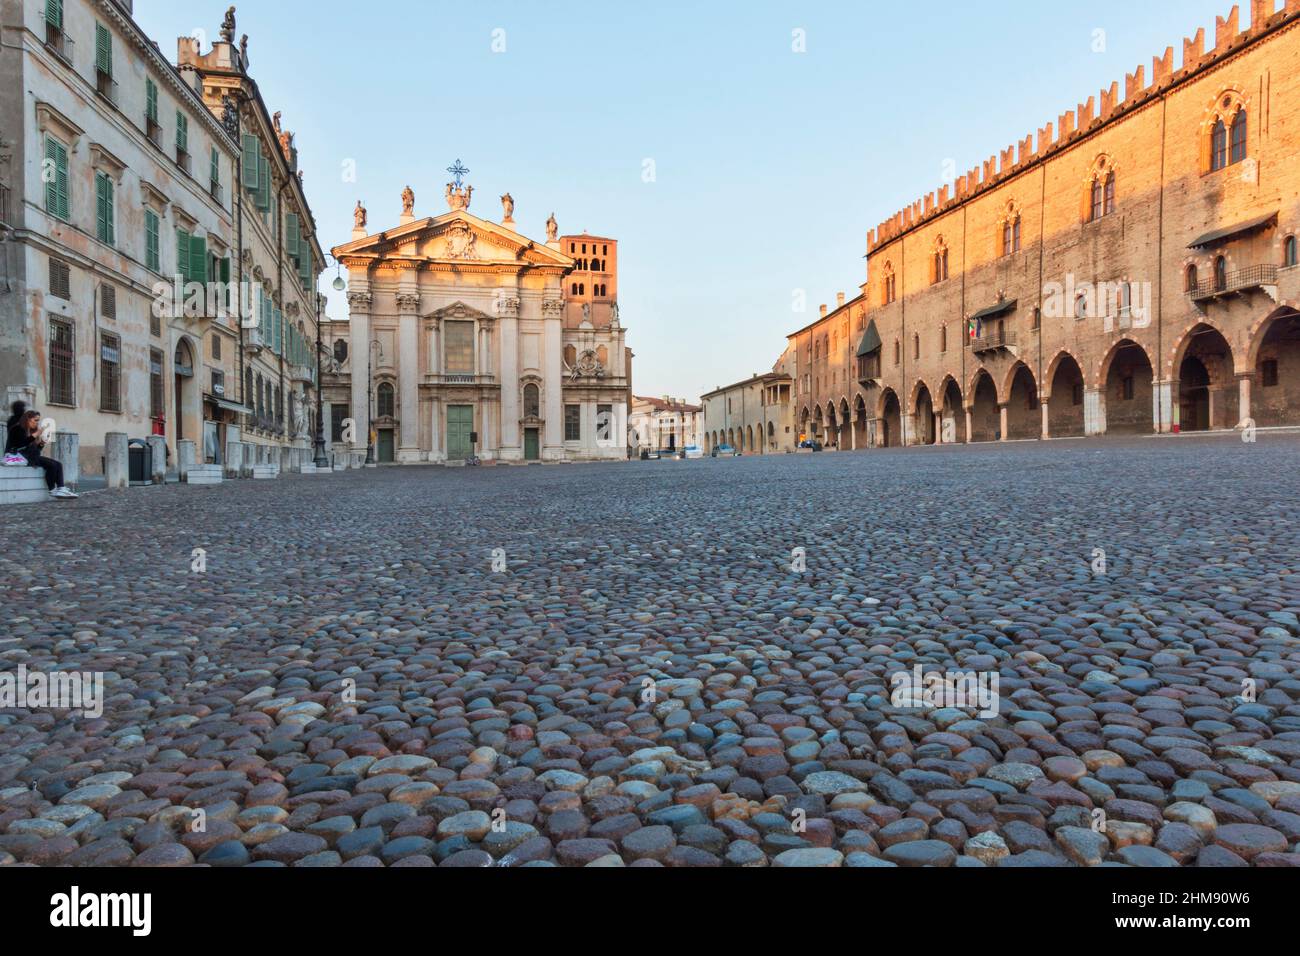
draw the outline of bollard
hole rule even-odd
[[[56,431],[53,457],[63,464],[65,485],[74,490],[79,482],[79,435],[75,432]]]
[[[129,488],[129,466],[128,435],[120,432],[110,432],[105,435],[104,456],[104,471],[108,490],[121,490]]]
[[[196,442],[189,440],[179,440],[177,444],[178,458],[178,477],[183,483],[187,478],[189,469],[196,464]]]
[[[166,437],[159,435],[149,435],[146,440],[150,450],[151,466],[151,479],[154,485],[164,484],[166,477],[166,464],[167,448]]]
[[[244,446],[242,442],[230,441],[227,446],[224,473],[226,478],[237,479],[242,477],[243,463],[243,452]]]

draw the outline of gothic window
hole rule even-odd
[[[1231,126],[1230,141],[1230,150],[1229,163],[1233,164],[1243,161],[1247,154],[1247,115],[1245,109],[1241,109],[1234,118]]]
[[[1209,172],[1218,171],[1245,160],[1248,154],[1248,113],[1241,95],[1232,89],[1221,95],[1210,110],[1210,119],[1207,123],[1209,132],[1207,165]]]
[[[1198,270],[1196,264],[1190,264],[1186,267],[1185,274],[1185,291],[1190,293],[1195,292],[1198,286]]]
[[[1003,256],[1020,252],[1021,247],[1021,223],[1020,214],[1014,203],[1009,203],[1007,207],[1005,217],[1002,224],[1002,237],[1001,250]]]
[[[1297,241],[1297,237],[1293,235],[1288,237],[1284,240],[1283,267],[1289,267],[1297,265],[1298,260]]]
[[[1214,124],[1211,140],[1211,170],[1216,171],[1225,168],[1227,164],[1227,143],[1226,128],[1224,122],[1220,119]]]
[[[1214,265],[1214,287],[1216,291],[1224,291],[1227,289],[1226,266],[1226,259],[1222,255],[1216,258]]]

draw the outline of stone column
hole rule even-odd
[[[54,458],[63,464],[65,486],[75,489],[79,481],[79,436],[77,432],[55,431]]]
[[[370,313],[372,297],[369,291],[354,291],[348,294],[350,320],[351,376],[351,405],[350,414],[355,426],[352,448],[364,456],[367,445],[370,426],[369,412],[370,406],[368,388],[372,361]]]
[[[964,411],[965,417],[965,443],[972,443],[973,420],[972,409],[967,407]]]
[[[129,488],[129,463],[128,436],[121,432],[110,432],[105,435],[104,454],[104,469],[108,490],[121,490]]]
[[[166,459],[167,445],[165,436],[151,435],[146,438],[151,457],[151,479],[154,484],[164,484],[166,475]]]
[[[1239,397],[1239,424],[1244,425],[1247,421],[1252,419],[1251,402],[1252,374],[1245,374],[1238,377]]]
[[[544,326],[543,349],[544,382],[543,386],[545,427],[543,438],[543,458],[552,460],[564,458],[563,361],[562,327],[558,311],[552,316],[547,316]]]
[[[1086,436],[1104,435],[1106,431],[1105,396],[1104,391],[1099,388],[1085,388],[1084,395],[1084,432]]]
[[[1041,437],[1044,441],[1050,438],[1049,404],[1047,400],[1043,399],[1040,404],[1041,412]]]
[[[497,323],[499,357],[500,431],[499,440],[500,458],[504,460],[521,460],[523,456],[520,426],[520,399],[518,345],[518,325],[519,303],[517,292],[512,290],[498,302],[499,317]]]
[[[414,290],[407,290],[397,297],[399,312],[398,351],[399,380],[398,385],[400,436],[396,459],[400,463],[411,463],[420,461],[419,385],[420,381],[419,358],[419,320],[418,312],[420,297]]]
[[[1209,386],[1208,391],[1208,428],[1212,430],[1223,427],[1221,420],[1224,407],[1223,386]]]
[[[1179,425],[1180,409],[1173,401],[1173,397],[1178,394],[1179,384],[1177,380],[1171,380],[1164,382],[1153,382],[1153,432],[1160,433],[1166,433],[1175,430],[1174,426]]]
[[[1000,403],[998,407],[1000,415],[999,438],[1000,442],[1009,440],[1009,405],[1005,403]]]

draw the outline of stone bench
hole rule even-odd
[[[42,469],[32,467],[0,467],[0,505],[34,503],[50,501]]]

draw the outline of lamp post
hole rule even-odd
[[[325,453],[325,438],[323,412],[323,399],[322,350],[323,346],[321,301],[323,297],[317,294],[316,381],[316,430],[314,442],[314,462],[317,468],[327,468],[329,464]],[[336,276],[332,283],[332,287],[339,292],[345,291],[347,285],[341,274],[341,264],[331,253],[324,253],[327,259],[332,259],[336,266]]]

